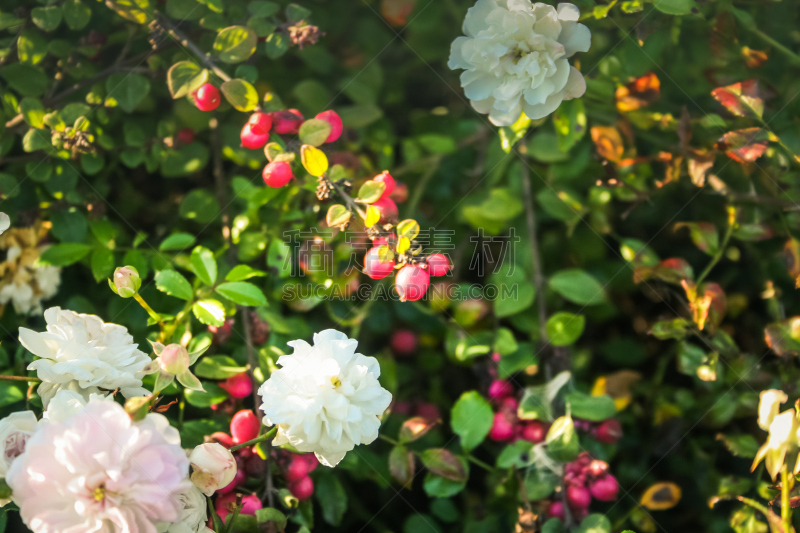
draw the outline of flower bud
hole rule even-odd
[[[364,259],[364,273],[372,279],[382,279],[391,274],[394,269],[395,263],[394,259],[386,261],[381,261],[381,250],[380,246],[375,246],[366,252]]]
[[[221,495],[216,499],[214,507],[217,513],[224,522],[227,517],[233,510],[236,503],[237,494],[232,492]],[[256,511],[263,507],[258,496],[254,495],[244,495],[242,499],[242,507],[240,511],[240,515],[255,515]]]
[[[493,420],[493,424],[488,435],[492,440],[499,441],[507,441],[513,438],[515,431],[512,417],[507,416],[505,413],[499,412],[501,413],[495,413]]]
[[[160,365],[163,370],[169,374],[178,375],[188,370],[190,363],[190,358],[187,349],[181,345],[173,343],[165,347],[159,355]]]
[[[113,285],[112,290],[120,296],[124,298],[129,298],[135,295],[138,291],[141,285],[141,280],[137,270],[131,266],[124,266],[116,269],[113,275]]]
[[[395,222],[398,217],[398,208],[394,201],[386,197],[382,197],[382,198],[370,204],[380,212],[380,223]]]
[[[243,470],[239,470],[237,466],[237,470],[233,480],[226,486],[218,489],[217,493],[224,494],[229,493],[235,490],[239,486],[246,482],[247,476]]]
[[[266,165],[262,172],[263,179],[266,185],[273,188],[279,188],[288,184],[293,177],[293,172],[290,164],[284,161],[276,161]]]
[[[217,490],[225,487],[231,483],[236,476],[237,468],[236,462],[231,452],[218,443],[207,443],[196,446],[188,457],[193,469],[190,479],[206,496],[211,496]]]
[[[488,391],[488,395],[491,400],[500,401],[506,398],[511,398],[514,394],[514,387],[510,382],[503,380],[496,380],[491,383]]]
[[[564,511],[562,502],[552,502],[549,507],[547,514],[551,518],[555,518],[563,520],[565,516],[564,515]]]
[[[221,102],[221,98],[219,90],[213,84],[206,83],[193,93],[196,107],[202,111],[212,111],[218,107]]]
[[[261,425],[261,420],[249,409],[239,411],[232,419],[230,426],[230,430],[235,442],[238,444],[254,439],[258,436]]]
[[[525,425],[522,431],[521,438],[535,444],[544,442],[546,435],[546,427],[539,421],[531,421]]]

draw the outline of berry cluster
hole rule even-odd
[[[574,424],[576,429],[587,433],[597,441],[608,444],[614,444],[623,436],[622,427],[619,421],[613,418],[609,418],[601,422],[595,422],[579,419],[574,419]]]
[[[582,452],[577,459],[565,465],[563,483],[566,490],[566,501],[572,516],[579,520],[585,518],[589,513],[588,509],[592,499],[600,501],[612,501],[617,499],[619,488],[617,480],[608,471],[608,464],[603,461],[592,459],[587,452]],[[548,510],[548,516],[561,519],[565,518],[563,502],[557,501],[550,504]]]
[[[537,444],[543,442],[549,429],[549,423],[537,420],[520,420],[517,415],[519,403],[515,396],[515,391],[513,385],[507,381],[501,380],[496,380],[491,383],[488,393],[490,399],[497,408],[494,417],[492,427],[488,436],[493,440],[501,442],[524,440]]]

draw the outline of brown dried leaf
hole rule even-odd
[[[660,81],[654,73],[650,72],[643,76],[632,80],[624,86],[618,88],[616,92],[616,104],[619,111],[624,112],[633,111],[649,105],[658,100],[660,96]]]
[[[692,184],[698,187],[702,187],[705,185],[706,179],[715,161],[716,155],[716,151],[696,151],[689,157],[688,166],[689,174]]]
[[[617,163],[621,161],[624,150],[622,138],[617,128],[610,126],[596,126],[591,128],[591,137],[596,146],[598,154],[602,157],[610,161]]]

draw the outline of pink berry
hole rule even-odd
[[[309,476],[305,476],[298,480],[289,482],[287,487],[289,490],[298,500],[302,501],[309,498],[313,495],[314,487],[313,482]]]
[[[417,337],[414,332],[407,330],[398,330],[392,334],[390,342],[393,351],[399,355],[408,355],[414,353],[417,348]]]
[[[432,276],[443,276],[447,274],[452,267],[448,258],[443,254],[437,253],[429,256],[427,260],[430,274]]]
[[[374,177],[373,180],[377,182],[381,182],[385,184],[385,188],[381,198],[388,198],[392,193],[396,187],[396,183],[393,177],[389,173],[388,171],[383,171],[382,173]]]
[[[227,391],[233,398],[244,398],[250,395],[252,391],[252,382],[246,371],[228,378],[224,381],[220,383],[220,387]]]
[[[550,518],[555,518],[563,520],[565,518],[563,506],[562,502],[552,502],[549,507],[547,513]]]
[[[331,126],[331,132],[324,142],[329,143],[336,141],[341,135],[343,128],[342,120],[336,112],[332,110],[328,110],[318,114],[315,118],[321,120],[328,122]]]
[[[221,432],[216,432],[210,435],[211,441],[220,444],[226,448],[230,448],[236,444],[231,436],[225,433]]]
[[[513,396],[514,392],[514,388],[512,384],[504,380],[496,380],[491,383],[488,391],[488,395],[491,400],[500,401],[506,398]]]
[[[519,406],[519,402],[515,398],[511,397],[506,397],[501,400],[499,406],[499,410],[512,414],[513,414],[515,417]]]
[[[611,444],[616,443],[623,435],[621,424],[617,419],[607,419],[598,426],[594,437],[600,442]]]
[[[230,428],[231,434],[237,444],[249,441],[257,437],[261,426],[261,421],[250,409],[246,409],[240,411],[234,415],[231,421]]]
[[[430,275],[427,271],[416,265],[406,265],[399,270],[395,279],[395,286],[401,302],[419,300],[425,295],[430,283]]]
[[[182,128],[176,133],[176,138],[180,143],[185,144],[191,144],[194,140],[194,131],[190,128]]]
[[[214,85],[207,83],[202,86],[194,93],[195,101],[195,105],[202,111],[212,111],[220,105],[221,101],[220,92]]]
[[[286,477],[287,481],[292,482],[297,481],[306,476],[309,472],[308,466],[305,460],[298,454],[293,454],[292,459],[286,470]]]
[[[493,440],[502,442],[510,440],[515,436],[515,426],[512,418],[503,413],[495,413],[492,427],[489,433],[489,437]]]
[[[250,118],[241,131],[240,137],[242,146],[246,148],[256,150],[264,147],[269,139],[269,133],[272,123],[272,119],[270,115],[265,113],[254,113]]]
[[[383,223],[395,221],[398,217],[398,209],[394,201],[386,197],[383,197],[375,202],[371,205],[377,208],[381,215],[380,219],[380,223]]]
[[[591,484],[590,487],[591,496],[600,501],[613,501],[617,498],[619,487],[617,480],[612,475],[608,474],[603,477],[598,479]]]
[[[276,133],[281,134],[297,134],[304,119],[303,115],[296,109],[290,109],[274,112],[272,114],[272,124]]]
[[[237,487],[245,482],[247,477],[243,470],[237,470],[234,478],[231,483],[224,487],[216,491],[221,494],[225,494],[233,491]]]
[[[591,493],[585,488],[580,486],[570,485],[567,489],[567,500],[570,506],[576,508],[583,508],[588,507],[591,502]]]
[[[317,457],[312,453],[307,453],[305,454],[301,454],[299,457],[306,463],[309,473],[313,471],[319,464]]]
[[[294,176],[290,164],[282,161],[277,161],[267,164],[264,168],[262,174],[265,184],[270,187],[275,188],[279,188],[287,185]]]
[[[372,279],[382,279],[391,274],[394,270],[395,262],[393,259],[389,261],[381,261],[380,254],[380,246],[375,246],[368,251],[364,257],[364,273]]]
[[[532,421],[525,424],[522,433],[522,438],[527,441],[536,444],[543,442],[546,436],[546,431],[544,425],[538,421]]]

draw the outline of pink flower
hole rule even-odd
[[[237,469],[237,464],[231,452],[221,445],[216,443],[207,443],[197,446],[188,457],[193,469],[191,480],[205,495],[210,496],[217,490],[225,487],[231,483],[236,475]]]
[[[182,507],[178,496],[188,488],[187,476],[189,464],[180,445],[180,435],[161,414],[150,414],[141,422],[133,422],[122,406],[114,402],[92,399],[80,412],[62,421],[53,421],[41,427],[28,441],[25,451],[11,466],[6,478],[25,524],[36,533],[49,533],[61,531],[126,531],[132,533],[156,533],[156,521],[174,522],[179,519]]]

